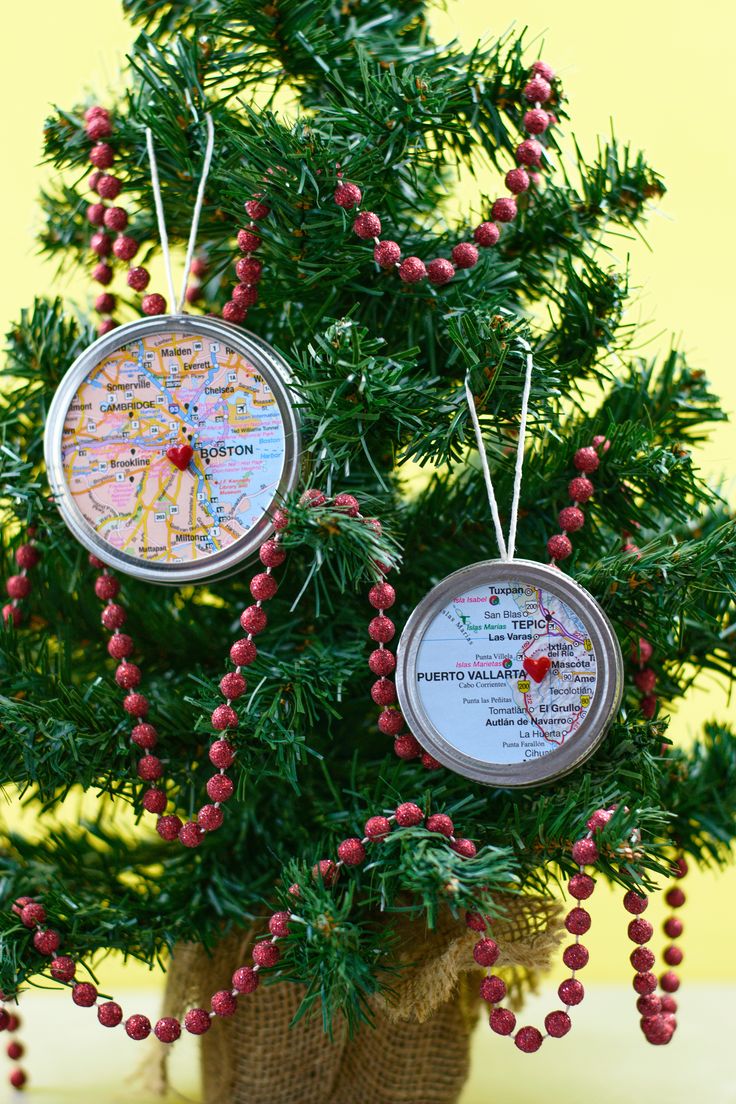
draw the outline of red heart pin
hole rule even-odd
[[[173,446],[167,449],[166,456],[179,470],[183,471],[187,469],[194,454],[192,447],[188,444],[177,446]]]
[[[527,656],[523,661],[523,667],[526,672],[536,683],[540,683],[544,678],[551,666],[551,660],[546,656],[535,658]]]

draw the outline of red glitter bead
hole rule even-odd
[[[533,108],[525,112],[523,119],[524,127],[527,132],[533,135],[538,135],[545,132],[550,124],[550,117],[548,113],[542,109],[538,108]]]
[[[273,568],[281,565],[286,560],[286,551],[277,540],[269,539],[261,547],[259,551],[259,557],[264,566]]]
[[[241,615],[240,620],[241,625],[244,630],[252,635],[256,635],[262,631],[267,626],[267,616],[265,612],[261,607],[255,606],[250,606],[245,609]]]
[[[657,680],[657,674],[652,668],[645,668],[637,672],[634,676],[634,680],[635,684],[640,691],[645,694],[651,694],[655,687]]]
[[[381,232],[381,223],[380,219],[375,213],[368,211],[363,211],[354,220],[352,228],[354,233],[360,238],[365,240],[378,237]]]
[[[644,973],[650,970],[656,961],[654,953],[649,948],[642,946],[638,946],[631,952],[630,961],[635,970]]]
[[[372,699],[376,704],[384,706],[393,704],[396,700],[396,691],[394,681],[384,678],[382,678],[373,683],[371,690],[371,695]]]
[[[628,936],[631,941],[640,944],[645,944],[651,939],[653,932],[653,926],[646,920],[639,917],[630,922],[627,929]]]
[[[396,662],[394,654],[388,649],[383,648],[374,650],[369,656],[368,665],[372,673],[381,676],[386,676],[390,674],[395,670]]]
[[[594,492],[594,487],[591,481],[583,476],[572,478],[568,485],[568,492],[571,499],[578,502],[583,503],[587,502]]]
[[[146,755],[139,760],[137,766],[138,777],[145,781],[154,781],[161,777],[163,771],[163,767],[161,761],[158,757],[151,755]]]
[[[211,723],[213,728],[217,731],[223,731],[227,729],[236,727],[238,723],[238,717],[236,712],[231,706],[223,704],[215,708],[211,715]]]
[[[109,174],[103,174],[100,178],[97,183],[96,191],[103,199],[115,200],[122,190],[122,183],[116,176]]]
[[[652,645],[644,638],[640,637],[636,643],[634,643],[631,649],[631,657],[634,662],[638,662],[644,664],[650,660],[653,653]]]
[[[22,1044],[16,1041],[11,1041],[6,1048],[6,1055],[13,1061],[17,1061],[22,1058],[25,1052]]]
[[[373,607],[379,610],[389,608],[394,604],[396,597],[395,588],[386,582],[381,582],[373,585],[370,590],[368,596],[368,600]]]
[[[182,824],[178,833],[178,838],[182,845],[191,848],[197,848],[201,843],[203,838],[203,834],[198,824],[194,821],[190,821]]]
[[[12,1069],[8,1078],[10,1084],[13,1088],[20,1089],[24,1086],[27,1080],[27,1074],[19,1067]]]
[[[257,284],[261,280],[263,268],[262,262],[256,258],[250,257],[245,257],[239,259],[235,264],[235,269],[237,277],[242,283],[251,284]]]
[[[116,303],[116,299],[114,295],[110,293],[102,293],[95,298],[94,308],[98,314],[111,314],[115,309]]]
[[[475,229],[473,234],[474,240],[478,245],[485,248],[490,247],[496,244],[500,236],[500,232],[497,226],[492,222],[484,222]]]
[[[270,917],[268,925],[271,935],[283,938],[290,934],[289,922],[290,916],[289,912],[281,910],[274,913]]]
[[[19,1028],[21,1024],[20,1018],[18,1014],[11,1014],[8,1019],[7,1030],[11,1033],[16,1032]]]
[[[33,934],[33,944],[36,950],[41,954],[45,956],[50,956],[54,954],[58,948],[61,942],[59,933],[52,929],[38,930]]]
[[[452,261],[456,268],[461,269],[469,269],[473,267],[478,263],[479,255],[477,248],[471,242],[460,242],[453,247],[451,254]]]
[[[213,804],[205,804],[199,811],[197,815],[197,822],[198,826],[208,832],[216,831],[221,827],[224,818],[222,809]]]
[[[540,165],[543,152],[543,147],[536,139],[530,138],[523,141],[516,147],[516,159],[518,163],[528,166],[537,167]]]
[[[2,611],[3,619],[6,624],[11,621],[17,627],[22,622],[23,614],[20,608],[11,604],[7,604],[3,606]]]
[[[666,948],[663,954],[663,959],[668,965],[677,966],[681,964],[684,956],[682,951],[678,946],[673,945]]]
[[[570,1030],[572,1025],[571,1020],[568,1014],[560,1009],[547,1014],[544,1021],[545,1029],[550,1036],[554,1038],[560,1038],[565,1036]]]
[[[215,767],[225,769],[231,766],[235,758],[235,749],[231,743],[224,739],[220,739],[211,744],[209,751],[209,757],[210,761]]]
[[[104,286],[109,285],[113,277],[113,269],[107,264],[103,262],[98,262],[91,271],[92,279]]]
[[[237,235],[237,247],[244,253],[248,253],[257,250],[261,244],[261,239],[259,235],[248,229],[240,229]]]
[[[442,769],[442,764],[435,758],[427,752],[425,750],[421,756],[421,764],[428,770],[438,770]],[[464,845],[470,844],[470,848],[475,846],[468,841],[464,841]]]
[[[16,562],[20,568],[30,569],[37,565],[40,559],[40,553],[34,544],[25,544],[18,547],[15,553]]]
[[[489,1003],[496,1004],[503,1000],[507,994],[507,988],[505,983],[502,978],[496,975],[489,975],[482,979],[480,987],[480,994],[481,998]]]
[[[82,982],[74,985],[72,989],[72,999],[75,1004],[81,1007],[90,1007],[95,1004],[97,997],[97,990],[95,986],[90,983]]]
[[[163,1043],[170,1044],[176,1041],[181,1036],[181,1024],[175,1017],[164,1017],[158,1020],[154,1028],[154,1033],[159,1041]]]
[[[589,838],[584,838],[574,842],[571,852],[573,860],[580,865],[590,865],[596,862],[599,856],[598,849],[594,841]]]
[[[150,274],[146,268],[141,266],[130,268],[126,278],[128,284],[133,290],[142,291],[147,287],[150,281]]]
[[[532,66],[532,71],[546,80],[546,81],[551,82],[555,76],[555,72],[549,64],[540,59],[534,62]]]
[[[407,732],[397,736],[394,741],[394,751],[397,756],[404,760],[409,761],[418,757],[422,754],[422,749],[415,737],[411,734]]]
[[[577,507],[569,506],[562,509],[558,516],[558,523],[561,529],[571,532],[579,530],[584,524],[585,518],[583,512]]]
[[[245,678],[240,674],[236,672],[230,672],[224,676],[220,681],[219,688],[224,697],[233,700],[239,698],[245,692],[247,684]]]
[[[340,872],[331,859],[320,859],[312,868],[312,880],[316,882],[320,881],[327,886],[333,886],[340,876]]]
[[[662,1003],[659,997],[655,995],[643,995],[638,998],[636,1002],[637,1009],[642,1016],[652,1016],[657,1014],[661,1011]]]
[[[450,844],[451,849],[464,858],[474,858],[477,853],[477,848],[474,842],[469,839],[463,838],[459,838]]]
[[[180,818],[174,814],[160,817],[157,823],[157,832],[161,838],[168,841],[172,841],[177,838],[182,825]]]
[[[540,1031],[536,1027],[530,1026],[520,1028],[514,1039],[515,1046],[524,1053],[533,1053],[539,1050],[543,1041],[543,1037]]]
[[[641,712],[646,719],[652,719],[656,711],[657,703],[657,697],[649,695],[642,698],[640,704]]]
[[[129,635],[121,633],[117,633],[109,639],[107,646],[108,653],[114,658],[118,659],[122,659],[130,655],[133,650],[133,640]]]
[[[145,1039],[150,1035],[151,1029],[150,1021],[147,1016],[140,1014],[134,1014],[125,1021],[125,1031],[130,1038],[136,1041],[141,1041]]]
[[[344,209],[351,209],[360,205],[362,198],[362,193],[359,187],[353,183],[341,182],[336,188],[334,194],[334,200],[337,205]]]
[[[521,194],[528,189],[530,184],[529,177],[525,170],[521,168],[515,168],[506,173],[505,180],[506,186],[511,193],[515,195]],[[504,222],[510,220],[500,220]]]
[[[508,223],[514,220],[517,214],[517,207],[515,201],[509,197],[502,197],[494,201],[491,211],[491,215],[494,220],[503,223]]]
[[[127,689],[131,689],[140,684],[142,674],[140,668],[134,664],[125,662],[120,664],[116,669],[115,674],[115,682],[122,688]]]
[[[87,177],[87,185],[91,191],[96,192],[99,182],[103,174],[100,170],[95,170]]]
[[[22,907],[20,914],[21,921],[27,928],[32,929],[39,925],[44,923],[46,919],[46,912],[44,908],[41,904],[32,901]]]
[[[396,823],[402,827],[407,827],[419,825],[425,817],[422,811],[415,803],[407,802],[399,805],[395,811]]]
[[[105,318],[98,323],[97,330],[98,335],[102,336],[114,330],[118,327],[119,323],[115,320],[111,318]]]
[[[237,998],[233,996],[229,990],[220,990],[212,995],[211,1000],[211,1006],[212,1010],[217,1016],[224,1017],[229,1017],[235,1014],[237,1007]]]
[[[674,993],[680,988],[680,981],[677,975],[674,971],[668,971],[660,976],[659,983],[663,991],[667,993]]]
[[[427,818],[425,827],[429,831],[439,833],[447,837],[454,835],[454,824],[450,817],[445,814],[434,814]]]
[[[10,1020],[10,1016],[4,1008],[0,1008],[0,1032],[7,1030]]]
[[[632,984],[637,993],[644,996],[652,994],[657,986],[657,978],[650,972],[643,971],[635,973]]]
[[[86,218],[91,225],[100,226],[104,225],[104,219],[106,208],[104,204],[100,202],[95,202],[87,206],[86,211]]]
[[[682,878],[686,876],[689,868],[687,862],[683,856],[679,856],[673,864],[673,872],[675,877]]]
[[[194,257],[189,267],[190,274],[198,279],[200,279],[208,274],[209,270],[209,264],[206,257]]]
[[[493,939],[487,938],[483,938],[474,944],[473,953],[473,958],[478,965],[485,967],[489,967],[495,964],[499,956],[499,948],[497,944]]]
[[[49,969],[51,976],[56,980],[67,983],[71,981],[74,977],[76,972],[76,964],[71,957],[65,955],[63,956],[58,956],[52,960]]]
[[[137,725],[131,730],[131,741],[143,749],[149,749],[154,747],[157,742],[157,732],[154,726],[145,722]]]
[[[141,308],[144,314],[151,316],[160,315],[166,313],[167,307],[166,301],[164,297],[158,293],[152,293],[143,297],[141,304]]]
[[[382,709],[378,716],[378,728],[386,736],[398,736],[404,726],[404,719],[398,709]]]
[[[395,241],[389,240],[384,240],[376,244],[374,248],[373,255],[375,261],[381,268],[388,269],[393,268],[399,261],[401,257],[401,251],[399,246]]]
[[[246,201],[244,205],[246,211],[252,220],[258,220],[266,217],[270,212],[270,208],[264,204],[255,199]]]
[[[421,259],[415,256],[410,256],[403,260],[398,269],[399,276],[402,281],[409,284],[418,283],[427,277],[427,271],[426,267]]]
[[[122,234],[117,237],[113,243],[113,253],[119,259],[125,261],[131,260],[136,254],[139,248],[139,242],[131,236]]]
[[[365,836],[374,841],[379,841],[386,838],[389,834],[391,830],[391,825],[389,821],[385,816],[377,815],[368,819],[364,827],[364,832]]]
[[[572,876],[568,883],[568,891],[573,898],[580,900],[586,900],[591,896],[595,888],[595,881],[588,875],[579,873]]]
[[[513,1012],[504,1008],[494,1008],[491,1012],[489,1019],[489,1023],[492,1030],[496,1033],[503,1036],[509,1035],[513,1032],[516,1025],[516,1018]]]
[[[95,141],[110,136],[113,129],[109,114],[104,108],[86,118],[85,129],[87,135],[90,140]]]
[[[281,952],[279,948],[276,944],[269,941],[264,941],[256,944],[253,949],[252,955],[254,963],[261,967],[267,968],[276,966],[280,960],[281,956]]]
[[[360,508],[357,498],[349,493],[341,492],[334,497],[333,504],[334,508],[341,512],[345,513],[351,517],[355,517],[359,514]]]
[[[184,1026],[187,1031],[194,1035],[203,1035],[211,1028],[211,1019],[207,1011],[201,1008],[194,1008],[186,1012],[184,1019]]]
[[[672,1014],[676,1012],[678,1008],[677,1000],[669,995],[661,998],[661,1008],[663,1012]]]
[[[584,995],[584,988],[581,982],[574,978],[570,978],[563,981],[558,988],[558,996],[563,1003],[568,1006],[575,1006],[582,1002]]]
[[[599,467],[600,461],[597,451],[592,447],[583,447],[576,451],[573,458],[574,466],[580,471],[586,473],[594,472]]]
[[[345,865],[352,866],[360,865],[366,859],[366,851],[361,841],[356,838],[349,838],[341,842],[338,846],[337,851],[338,857]]]
[[[686,896],[684,892],[680,887],[676,886],[668,890],[665,896],[665,900],[670,907],[674,908],[678,908],[685,904]]]
[[[243,283],[239,283],[233,286],[232,297],[233,303],[243,312],[243,316],[238,321],[243,321],[248,307],[252,306],[258,301],[259,297],[258,288],[254,285]]]
[[[167,803],[167,798],[164,791],[156,788],[151,788],[144,793],[142,801],[142,805],[147,812],[158,815],[162,814],[165,810]]]
[[[634,891],[630,890],[625,895],[623,899],[624,908],[630,913],[638,915],[646,911],[648,904],[648,897],[640,895]]]
[[[468,911],[465,915],[465,922],[467,927],[471,930],[481,932],[485,931],[488,925],[486,919],[481,913]]]
[[[591,918],[589,913],[585,909],[578,907],[574,907],[567,915],[564,921],[566,930],[572,934],[579,935],[585,934],[590,929],[591,923]]]
[[[540,75],[536,74],[527,84],[524,89],[524,96],[529,102],[536,103],[543,103],[550,99],[551,93],[551,84]]]
[[[641,1024],[642,1030],[648,1042],[654,1045],[666,1045],[670,1040],[674,1031],[674,1025],[666,1021],[662,1014],[642,1019]]]
[[[96,578],[94,585],[95,593],[99,599],[106,600],[114,598],[117,594],[119,590],[119,582],[114,576],[108,575],[101,575]]]
[[[254,642],[246,638],[242,638],[234,642],[230,650],[230,657],[233,663],[237,666],[247,666],[254,662],[257,656],[257,648]]]
[[[120,233],[128,226],[128,215],[126,210],[121,207],[110,207],[105,210],[104,217],[104,224],[109,230]]]
[[[563,962],[570,970],[579,970],[584,968],[587,964],[589,960],[589,953],[587,949],[583,944],[576,943],[568,946],[563,953]]]
[[[34,901],[32,897],[26,896],[21,896],[15,900],[11,910],[19,916],[24,906]]]
[[[225,802],[231,798],[234,791],[234,783],[227,775],[221,774],[216,774],[209,779],[206,785],[207,793],[211,800],[220,803]]]
[[[572,545],[568,537],[563,534],[556,534],[549,538],[547,542],[547,549],[551,558],[555,560],[561,560],[566,558],[572,553]]]
[[[253,992],[258,988],[260,979],[258,972],[249,966],[244,966],[237,969],[232,976],[231,982],[233,988],[244,994],[249,994]]]
[[[452,280],[455,275],[455,268],[451,262],[444,258],[435,258],[427,265],[427,274],[430,282],[435,286],[441,286],[446,284]]]
[[[385,643],[389,642],[395,634],[395,625],[391,619],[383,615],[379,615],[371,620],[368,627],[369,636],[375,641]]]

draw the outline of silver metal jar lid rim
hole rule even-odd
[[[446,577],[423,598],[407,620],[397,648],[396,683],[399,705],[409,728],[424,749],[450,770],[487,785],[520,788],[543,784],[564,776],[582,764],[601,743],[619,707],[623,691],[623,661],[620,647],[611,623],[592,595],[558,568],[529,560],[515,559],[511,561],[481,561],[462,568]],[[484,585],[509,579],[534,585],[542,585],[564,600],[584,620],[597,661],[596,691],[589,710],[576,733],[561,746],[538,758],[511,764],[495,763],[475,758],[459,750],[437,729],[425,710],[417,685],[416,672],[419,649],[429,625],[454,596]]]
[[[85,548],[111,566],[139,579],[157,583],[175,585],[202,581],[231,573],[252,556],[273,531],[272,512],[285,495],[294,489],[299,477],[301,461],[300,428],[289,386],[290,374],[286,362],[262,338],[222,320],[182,314],[155,316],[126,324],[97,339],[76,358],[59,385],[49,408],[44,437],[44,453],[49,483],[54,500],[68,528]],[[63,430],[70,404],[87,375],[107,356],[132,340],[169,332],[221,340],[250,360],[269,386],[276,401],[284,429],[284,459],[281,477],[272,499],[255,525],[227,548],[204,559],[201,563],[163,564],[149,563],[114,548],[97,534],[72,498],[63,470],[61,446]]]

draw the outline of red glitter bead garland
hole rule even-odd
[[[516,148],[517,167],[506,174],[505,183],[511,195],[496,199],[491,208],[491,221],[482,223],[474,230],[472,242],[460,242],[451,249],[451,260],[440,257],[426,263],[414,255],[402,259],[400,246],[394,241],[380,239],[382,225],[379,216],[373,212],[361,209],[363,195],[359,186],[343,179],[340,171],[333,198],[336,205],[353,215],[352,229],[358,238],[374,243],[373,255],[375,262],[384,270],[395,269],[403,283],[417,284],[426,280],[438,287],[449,283],[460,269],[472,268],[478,261],[478,247],[491,248],[499,239],[502,226],[513,221],[517,215],[516,196],[528,191],[538,174],[527,172],[525,167],[535,169],[540,166],[545,147],[535,138],[526,138]],[[554,72],[546,63],[537,60],[532,67],[532,76],[523,90],[524,99],[531,105],[522,118],[524,128],[528,135],[541,135],[556,121],[555,116],[541,107],[551,98]]]
[[[41,554],[35,542],[35,527],[28,527],[28,541],[17,548],[15,554],[15,559],[20,573],[9,576],[6,582],[6,589],[9,600],[2,608],[2,616],[5,623],[12,622],[16,628],[22,623],[23,617],[22,601],[31,593],[32,583],[28,573],[39,562]]]
[[[6,1047],[6,1053],[11,1062],[18,1063],[25,1053],[25,1049],[17,1034],[21,1024],[20,1016],[16,1013],[12,1012],[3,1005],[0,1005],[0,1032],[7,1032],[9,1037]],[[27,1073],[20,1064],[14,1064],[8,1076],[9,1084],[14,1088],[19,1090],[24,1088],[28,1081]]]
[[[598,469],[600,461],[600,453],[608,450],[610,443],[603,436],[595,436],[592,445],[578,449],[573,458],[574,466],[580,474],[573,478],[568,485],[568,493],[573,505],[562,508],[558,516],[559,532],[550,537],[547,543],[547,550],[551,558],[550,562],[553,567],[572,553],[572,545],[568,534],[576,531],[583,527],[585,519],[581,506],[587,502],[594,492],[594,486],[588,476]]]

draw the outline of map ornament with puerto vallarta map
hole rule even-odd
[[[554,566],[518,559],[479,562],[453,573],[433,588],[412,613],[402,634],[397,653],[396,685],[400,708],[411,730],[425,749],[450,770],[483,783],[505,787],[532,786],[556,779],[579,766],[599,745],[618,708],[622,696],[623,665],[620,647],[611,625],[593,596]]]
[[[45,458],[51,490],[66,524],[79,541],[107,565],[147,581],[176,584],[195,582],[231,572],[253,555],[272,529],[271,517],[277,504],[296,485],[300,464],[299,428],[288,386],[288,368],[271,346],[249,333],[217,319],[169,314],[133,322],[104,335],[83,352],[63,378],[50,407],[45,436]]]

